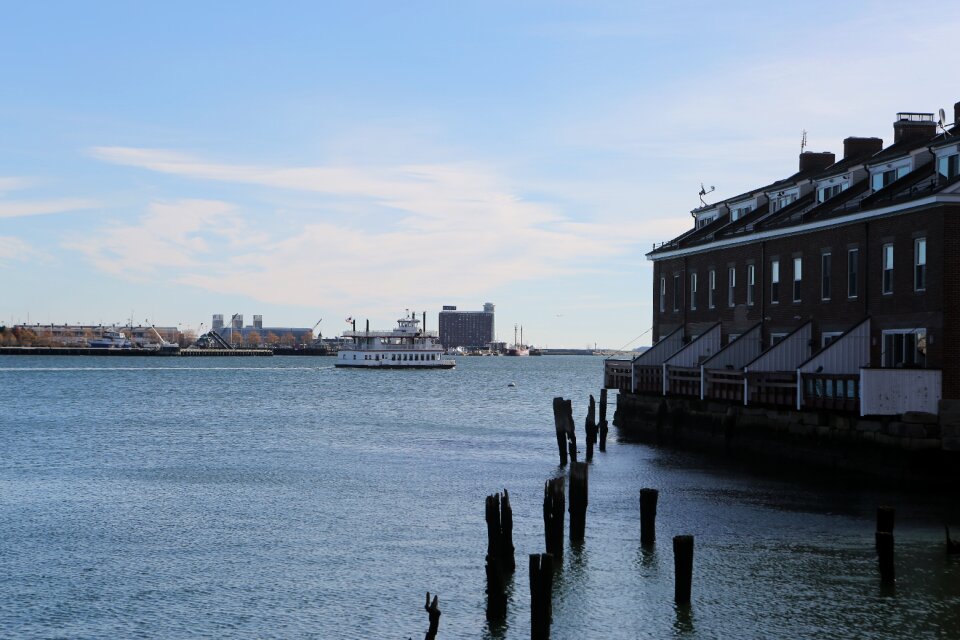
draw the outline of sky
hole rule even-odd
[[[494,302],[498,336],[512,342],[514,324],[523,325],[526,342],[543,347],[633,347],[649,344],[652,313],[651,266],[644,253],[691,227],[701,182],[717,189],[707,199],[714,202],[794,173],[803,129],[808,132],[808,150],[841,152],[845,136],[877,136],[890,143],[896,111],[935,112],[960,100],[954,43],[960,20],[953,12],[907,11],[900,2],[534,2],[478,2],[0,2],[0,323],[143,323],[206,330],[212,314],[262,314],[266,326],[314,326],[328,337],[346,329],[345,317],[369,318],[373,327],[388,328],[407,310],[426,311],[433,329],[442,304],[473,311]]]

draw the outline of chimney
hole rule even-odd
[[[843,160],[865,158],[878,152],[882,149],[883,145],[882,139],[874,137],[865,138],[863,137],[849,137],[843,140],[844,149]]]
[[[899,112],[894,125],[894,144],[901,142],[907,142],[925,140],[934,137],[937,132],[934,114],[928,113]]]
[[[821,170],[835,163],[835,155],[831,152],[802,152],[799,157],[799,172],[805,172]]]

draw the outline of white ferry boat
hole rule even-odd
[[[335,366],[340,367],[391,369],[409,368],[414,369],[450,369],[456,366],[455,359],[445,356],[443,347],[439,342],[437,332],[422,330],[419,321],[413,313],[398,320],[398,327],[391,330],[369,330],[369,320],[365,331],[345,331],[343,337],[353,341],[340,349]]]
[[[131,349],[133,345],[123,332],[113,331],[108,330],[102,332],[101,337],[88,340],[88,347],[92,348],[113,349]]]

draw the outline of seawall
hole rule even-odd
[[[787,464],[805,469],[859,474],[870,478],[914,485],[938,485],[960,479],[960,448],[956,437],[960,428],[956,413],[941,410],[941,415],[917,413],[894,417],[861,418],[853,415],[824,411],[791,411],[773,408],[745,407],[691,398],[646,396],[621,391],[618,395],[614,423],[627,438],[643,442],[715,452],[730,458],[763,465]]]

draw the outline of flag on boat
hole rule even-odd
[[[351,324],[353,322],[353,318],[351,317],[347,317],[345,320],[345,321],[347,324]]]

